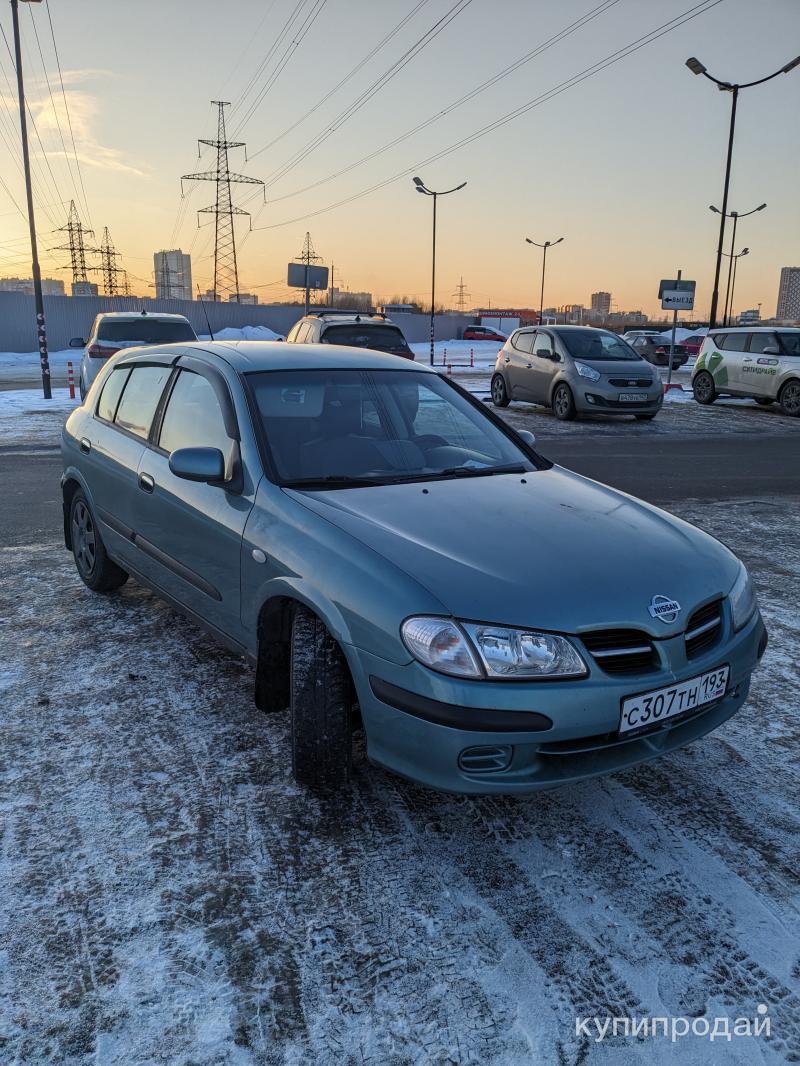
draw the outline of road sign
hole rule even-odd
[[[317,290],[327,289],[328,285],[329,271],[328,267],[313,266],[302,263],[289,263],[287,271],[287,285],[291,287],[306,288]]]
[[[666,290],[662,293],[661,300],[661,307],[665,310],[693,310],[694,304],[694,292],[681,291],[677,290]]]

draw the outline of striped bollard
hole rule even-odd
[[[75,399],[75,391],[73,367],[73,361],[67,361],[67,380],[70,399]]]
[[[472,347],[470,349],[470,368],[474,367],[474,351]]]

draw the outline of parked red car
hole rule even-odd
[[[497,330],[489,327],[478,325],[472,325],[465,328],[463,334],[463,340],[486,341],[494,341],[503,344],[508,338]]]
[[[704,335],[686,337],[681,343],[688,352],[690,356],[695,357],[699,354],[700,349],[705,339]]]

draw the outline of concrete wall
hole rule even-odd
[[[66,348],[72,337],[87,337],[95,315],[104,311],[129,311],[144,308],[151,312],[161,311],[186,315],[198,335],[207,333],[204,306],[213,331],[228,327],[264,325],[284,336],[302,314],[302,307],[298,305],[241,305],[218,302],[201,305],[199,301],[165,300],[128,297],[90,297],[44,296],[44,305],[49,349],[54,351]],[[19,352],[37,351],[34,298],[24,294],[0,292],[0,351]],[[425,341],[429,336],[429,316],[414,314],[401,314],[394,317],[409,342]],[[436,338],[441,340],[459,338],[465,326],[475,320],[469,315],[449,314],[436,317]]]

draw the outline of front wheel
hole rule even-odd
[[[572,392],[569,386],[564,383],[560,383],[556,388],[553,395],[552,406],[557,418],[564,421],[574,420],[576,416],[576,409]]]
[[[508,406],[510,402],[504,378],[501,374],[495,374],[492,380],[491,389],[492,403],[499,408],[504,408]]]
[[[70,533],[72,549],[76,567],[81,578],[88,587],[94,591],[101,592],[113,591],[123,585],[128,579],[128,574],[108,557],[88,501],[82,490],[76,490],[70,505]]]
[[[344,787],[349,783],[352,765],[352,733],[349,671],[341,649],[320,619],[305,606],[297,606],[292,623],[290,681],[292,766],[295,779],[298,783],[320,791],[329,791]]]
[[[692,384],[694,397],[699,404],[706,405],[712,404],[715,400],[717,396],[715,385],[712,376],[706,371],[701,371],[696,375]]]
[[[800,381],[796,380],[791,380],[784,385],[781,390],[779,396],[779,402],[784,413],[795,418],[800,416]]]

